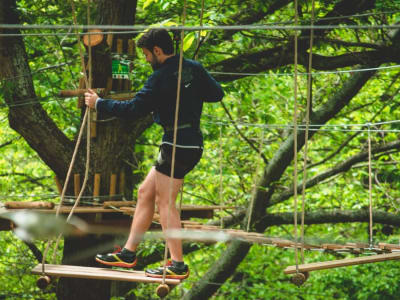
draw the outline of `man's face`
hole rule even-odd
[[[155,54],[149,50],[145,48],[142,48],[143,53],[145,56],[147,62],[150,63],[153,69],[154,70],[158,69],[161,65],[160,61],[159,60]]]

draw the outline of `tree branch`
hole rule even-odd
[[[366,151],[357,154],[338,164],[332,168],[324,172],[317,175],[310,179],[306,183],[306,189],[314,186],[326,179],[336,175],[347,171],[356,164],[368,160],[368,152]],[[371,153],[374,154],[394,149],[400,150],[400,140],[389,143],[379,147],[375,147],[371,149]],[[289,190],[291,191],[284,192],[276,196],[272,197],[269,206],[271,206],[281,202],[293,196],[293,189]],[[297,185],[297,191],[300,193],[302,189],[302,182]]]
[[[221,102],[221,106],[222,106],[225,112],[228,116],[232,124],[240,136],[248,143],[250,147],[258,153],[260,152],[257,146],[255,145],[243,134],[234,121],[232,116],[227,108],[223,102]],[[261,158],[262,158],[266,165],[269,162],[263,153],[260,153]]]

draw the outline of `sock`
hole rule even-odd
[[[178,261],[172,260],[173,266],[177,268],[178,269],[184,269],[185,267],[185,265],[183,261]]]
[[[123,248],[120,253],[124,256],[129,258],[133,258],[136,257],[136,253],[135,251],[131,251],[125,248]]]

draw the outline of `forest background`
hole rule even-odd
[[[298,124],[306,124],[307,76],[311,41],[309,29],[293,30],[295,11],[293,1],[275,1],[205,0],[203,13],[201,0],[187,0],[186,25],[271,25],[268,29],[217,30],[186,32],[184,43],[185,57],[198,59],[222,85],[226,94],[222,104],[205,104],[202,127],[206,142],[204,155],[198,167],[186,177],[183,204],[229,205],[236,209],[217,212],[212,224],[245,229],[250,218],[250,230],[263,233],[268,237],[294,238],[293,214],[294,158],[293,143],[295,32],[298,36]],[[309,243],[369,242],[368,142],[370,137],[372,153],[373,242],[399,243],[400,206],[399,127],[400,28],[386,26],[399,24],[400,1],[378,0],[328,0],[315,2],[315,25],[332,26],[314,30],[312,58],[312,85],[308,153],[304,152],[305,126],[297,131],[298,154],[297,163],[299,195],[298,208],[300,213],[304,159],[306,155],[305,236]],[[59,201],[54,176],[64,179],[81,121],[82,111],[76,107],[76,98],[58,98],[59,90],[77,88],[81,71],[78,43],[72,30],[37,29],[20,31],[0,28],[0,38],[0,201]],[[283,272],[284,267],[295,264],[294,251],[236,241],[226,244],[187,243],[185,259],[192,271],[190,278],[171,292],[169,299],[400,299],[400,269],[397,261],[315,272],[302,287],[295,287]],[[0,299],[81,299],[82,294],[87,299],[155,299],[154,285],[113,284],[96,290],[96,283],[65,281],[44,291],[38,289],[29,270],[38,262],[25,244],[11,232],[0,232]],[[135,198],[139,183],[151,166],[157,153],[162,131],[149,117],[106,125],[124,134],[112,150],[124,153],[105,161],[95,149],[93,165],[98,166],[100,161],[111,168],[116,165],[130,171],[127,198]],[[92,22],[96,24],[147,25],[174,26],[182,23],[183,1],[149,0],[98,0],[91,4]],[[5,0],[0,2],[0,24],[73,24],[70,1],[32,0]],[[138,90],[152,71],[138,50],[130,75],[134,91]],[[140,252],[142,266],[160,263],[163,251],[163,242],[145,242]],[[298,1],[299,25],[310,25],[313,19],[311,1]],[[339,259],[348,255],[333,253],[305,252],[305,262]],[[65,261],[71,247],[79,253],[79,242],[66,239],[58,251],[58,262]],[[75,1],[78,23],[87,24],[87,2]],[[76,168],[83,173],[85,154],[82,149]],[[44,251],[45,241],[35,240],[35,246]],[[137,33],[125,33],[132,39],[137,39]],[[100,243],[101,237],[87,242]],[[81,287],[83,283],[88,287],[85,292]]]

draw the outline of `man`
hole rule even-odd
[[[180,217],[175,205],[176,198],[183,183],[184,176],[194,168],[201,158],[203,150],[203,138],[200,129],[200,119],[204,102],[216,102],[222,100],[224,94],[221,87],[199,63],[191,60],[183,59],[177,136],[172,196],[173,206],[169,208],[173,138],[178,78],[179,56],[173,54],[173,42],[168,32],[163,29],[151,29],[140,38],[137,44],[154,70],[141,90],[129,101],[118,101],[101,99],[91,89],[85,95],[85,102],[88,107],[95,108],[99,112],[123,118],[134,119],[152,112],[154,121],[163,127],[164,131],[159,155],[154,167],[150,171],[138,191],[137,204],[128,239],[123,249],[116,253],[98,254],[95,259],[102,264],[129,268],[136,265],[136,251],[140,238],[148,229],[152,222],[156,204],[159,211],[161,225],[163,230],[176,230],[181,228]],[[180,239],[167,239],[172,261],[166,268],[166,277],[182,279],[189,275],[189,267],[183,262],[182,244]],[[146,270],[146,275],[153,277],[163,277],[163,266],[155,269]]]

